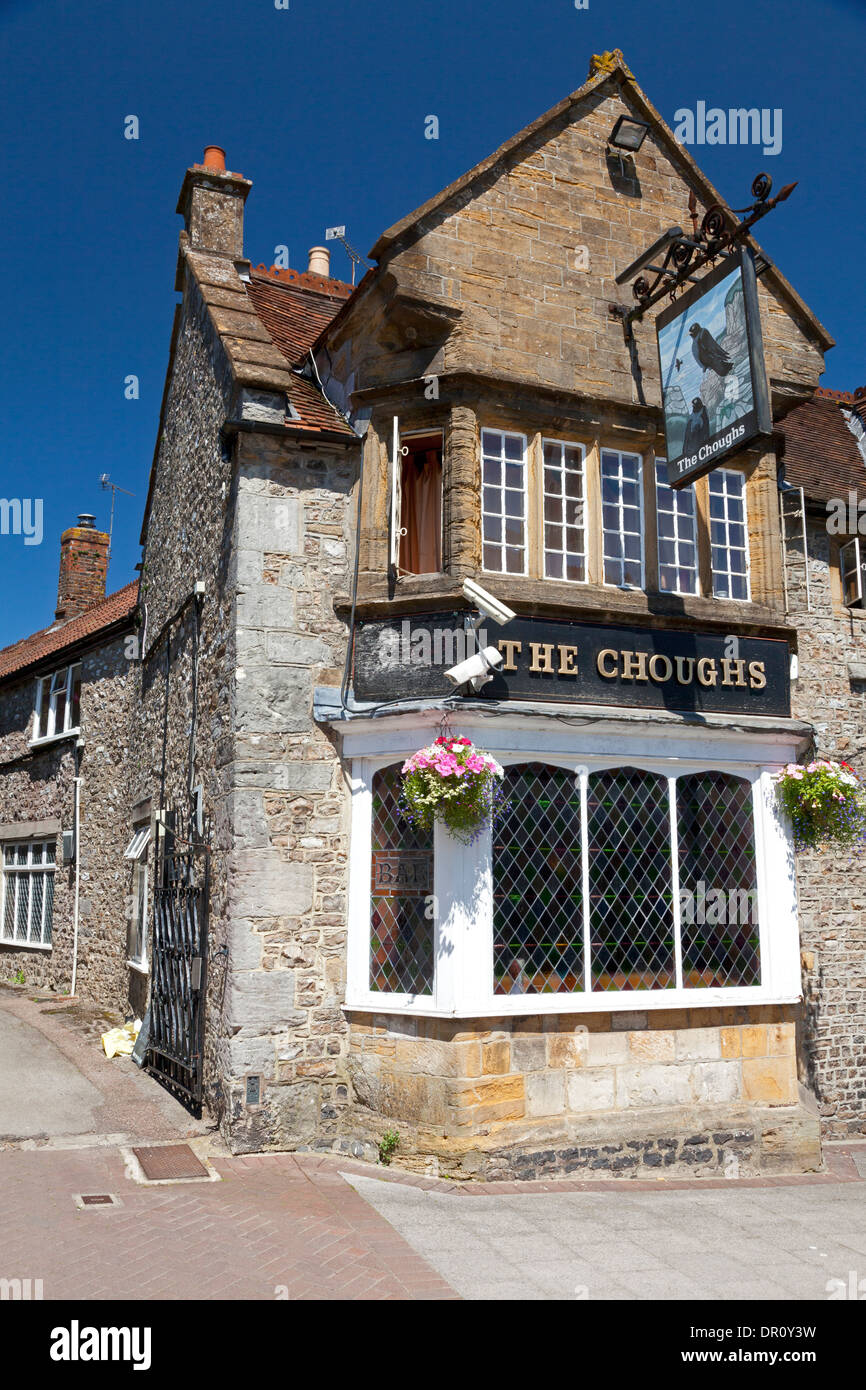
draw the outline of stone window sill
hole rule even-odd
[[[0,948],[6,947],[16,950],[24,950],[50,952],[53,948],[53,943],[42,943],[18,941],[0,937]]]

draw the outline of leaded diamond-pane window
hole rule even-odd
[[[46,946],[51,945],[55,865],[55,841],[23,842],[3,846],[0,921],[0,941],[9,943]]]
[[[619,768],[590,775],[587,801],[592,989],[618,991],[672,988],[676,986],[669,799],[667,778],[634,768]]]
[[[584,988],[584,950],[583,946],[581,818],[579,781],[571,771],[539,763],[508,766],[505,773],[509,796],[509,809],[495,831],[493,853],[494,921],[493,959],[494,993],[501,994],[578,992]]]
[[[375,773],[373,783],[370,990],[410,994],[432,994],[434,981],[433,920],[430,895],[433,891],[433,835],[412,829],[399,815],[397,805],[399,795],[401,764],[397,763]]]
[[[747,780],[717,771],[705,771],[677,779],[677,805],[683,984],[684,988],[750,986],[761,984],[757,895],[757,876],[751,784]]]

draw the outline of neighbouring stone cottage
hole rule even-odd
[[[85,515],[62,535],[57,606],[53,624],[0,652],[0,973],[34,987],[81,993],[124,1012],[143,1009],[147,997],[146,898],[133,861],[124,858],[128,798],[127,769],[135,664],[134,633],[137,581],[105,597],[109,536],[95,528],[93,516]]]
[[[372,268],[354,288],[330,277],[328,251],[314,247],[306,272],[253,266],[244,256],[243,213],[251,185],[211,146],[183,178],[175,324],[142,534],[139,644],[122,840],[151,881],[151,1008],[170,1083],[189,1099],[197,1084],[234,1150],[314,1146],[374,1155],[385,1129],[398,1129],[400,1162],[480,1177],[583,1171],[744,1173],[819,1166],[821,1137],[864,1127],[862,872],[823,860],[795,866],[791,838],[774,802],[772,774],[814,746],[861,766],[862,688],[857,648],[862,588],[857,534],[827,537],[826,500],[860,484],[859,401],[817,388],[831,337],[760,248],[759,306],[774,433],[683,490],[669,488],[653,320],[639,324],[629,351],[616,276],[667,229],[723,201],[651,105],[618,54],[593,61],[589,82],[378,239]],[[409,828],[396,809],[402,760],[435,737],[444,719],[502,762],[511,802],[505,821],[471,845]],[[446,671],[473,650],[464,580],[478,581],[515,615],[484,628],[503,665],[482,689],[450,684]],[[648,128],[633,156],[612,148],[611,132],[623,116]],[[794,497],[808,515],[809,602]],[[708,889],[734,907],[721,920],[704,911]],[[827,467],[829,429],[840,464]]]
[[[792,687],[792,711],[812,724],[821,756],[846,760],[862,776],[866,770],[866,653],[864,649],[866,510],[866,386],[850,393],[819,388],[812,399],[792,410],[783,423],[785,448],[780,499],[785,516],[786,592],[788,619],[798,632],[799,675]],[[825,1135],[838,1139],[866,1132],[866,867],[860,854],[800,855],[798,862],[798,891],[804,998],[797,1028],[801,1079],[818,1100]]]

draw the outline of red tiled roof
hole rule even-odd
[[[278,349],[291,365],[301,365],[310,348],[352,294],[352,287],[343,282],[312,274],[259,265],[252,273],[246,288],[256,313]],[[298,423],[310,429],[335,431],[354,438],[353,432],[341,415],[334,409],[316,386],[302,378],[294,377],[288,396],[300,418]]]
[[[849,489],[866,489],[866,462],[842,412],[843,407],[851,408],[855,401],[855,394],[819,388],[814,398],[790,411],[781,424],[786,442],[784,462],[785,479],[794,486],[802,487],[808,497],[822,501],[837,497],[846,497]]]
[[[94,605],[83,613],[55,628],[41,630],[0,651],[0,682],[65,650],[132,616],[138,600],[138,579]]]

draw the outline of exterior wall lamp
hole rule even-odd
[[[617,120],[608,139],[608,144],[617,149],[633,153],[639,150],[650,128],[648,123],[642,122],[626,115],[621,115]]]

